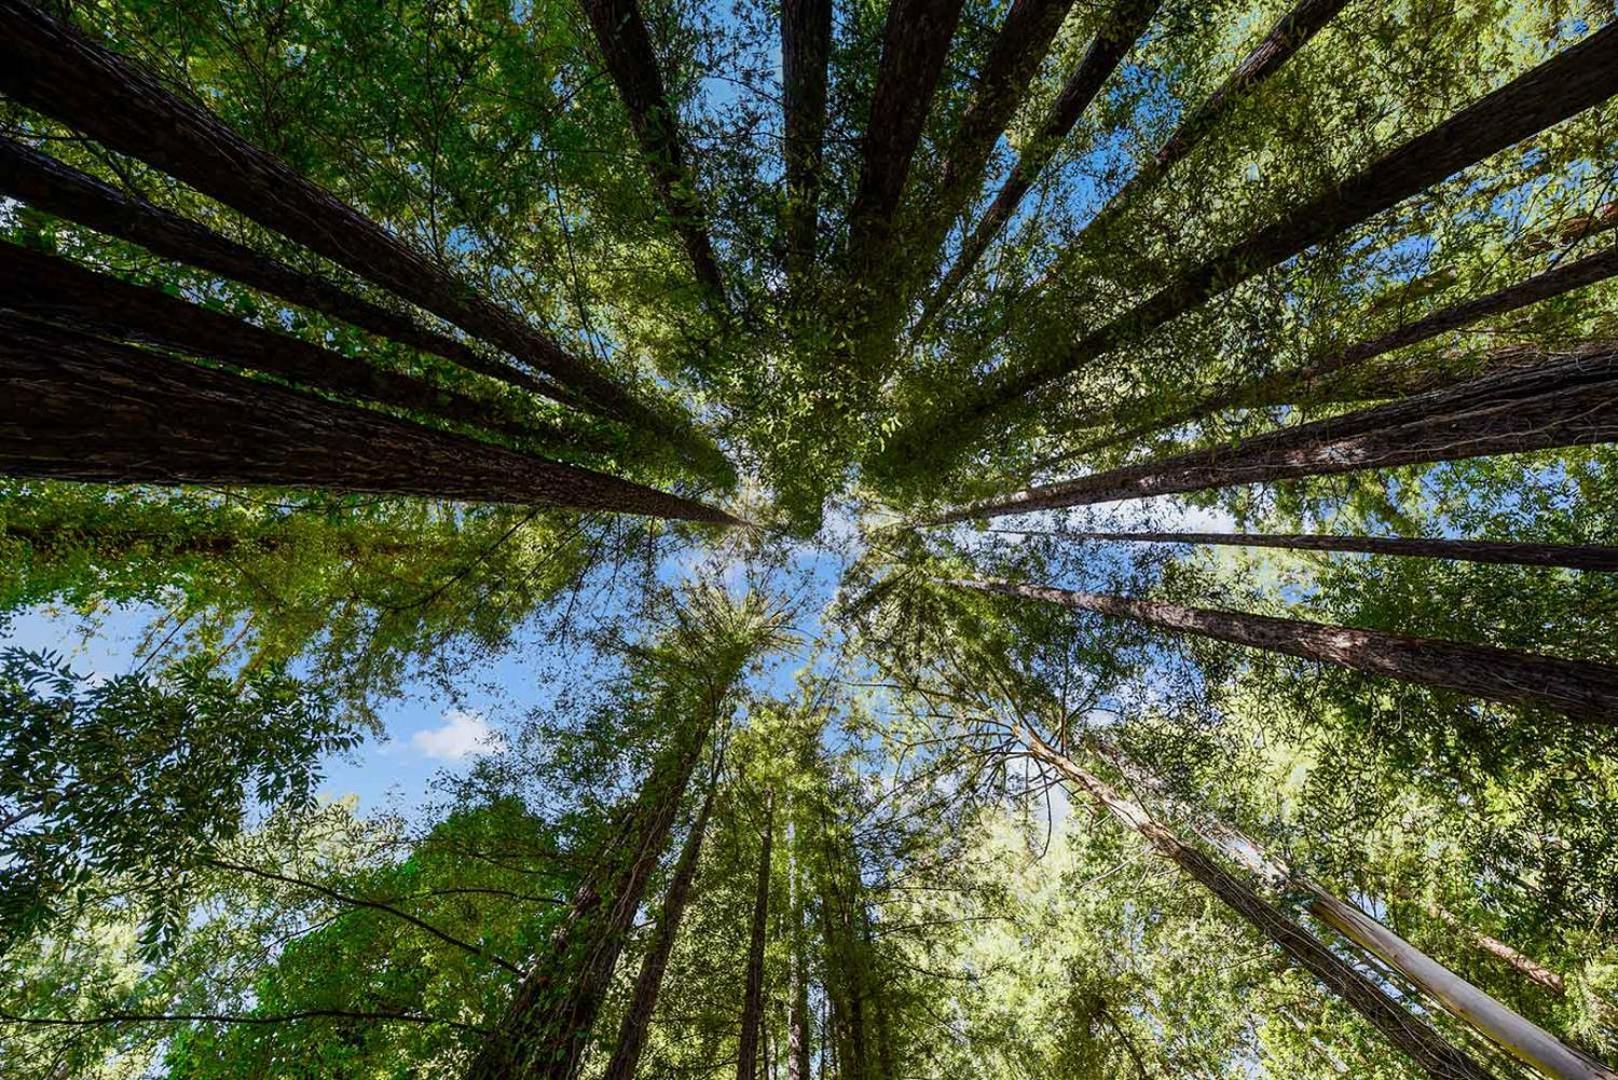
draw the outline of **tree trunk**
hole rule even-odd
[[[723,511],[611,476],[531,456],[254,380],[213,370],[0,312],[0,371],[8,388],[0,397],[0,473],[108,483],[266,485],[605,510],[723,524],[737,523]]]
[[[689,831],[665,893],[660,917],[641,965],[631,998],[621,1023],[614,1053],[603,1075],[603,1080],[634,1080],[671,954],[696,875],[703,839],[718,789],[721,763],[716,760],[708,791],[701,808]]]
[[[1546,706],[1586,722],[1618,724],[1618,668],[1594,662],[1563,659],[1485,646],[1216,609],[1194,608],[1157,601],[996,581],[954,580],[950,584],[1138,621],[1175,633],[1205,637],[1488,699],[1528,706]]]
[[[1618,343],[1597,341],[1539,367],[1490,375],[1393,403],[1268,433],[1236,444],[1192,452],[1032,488],[1007,497],[945,512],[934,524],[1257,483],[1609,442],[1618,439]]]
[[[1309,387],[1358,367],[1375,358],[1468,325],[1489,316],[1507,313],[1618,275],[1618,245],[1607,250],[1558,267],[1489,294],[1451,306],[1379,336],[1348,347],[1300,370],[1280,372],[1212,393],[1192,405],[1090,443],[1045,463],[1054,464],[1096,451],[1133,442],[1153,433],[1200,420],[1225,409],[1271,405],[1309,394]],[[1098,413],[1090,418],[1099,424],[1109,418]]]
[[[773,829],[773,792],[766,791],[764,809],[765,816],[747,966],[738,1053],[737,1080],[758,1080],[761,1035],[763,1028],[765,999],[764,990],[764,959],[769,902]]]
[[[1430,902],[1425,905],[1429,914],[1442,921],[1456,931],[1476,948],[1508,964],[1520,975],[1558,998],[1566,996],[1565,980],[1561,975],[1509,945],[1491,936],[1471,928],[1439,904]]]
[[[1570,545],[1464,540],[1442,540],[1306,534],[1236,534],[1193,532],[1113,532],[1092,531],[1062,534],[1080,540],[1242,546],[1340,552],[1353,552],[1406,557],[1423,557],[1483,563],[1561,567],[1591,571],[1618,571],[1618,547],[1595,545]]]
[[[1431,130],[1404,143],[1360,171],[1235,244],[1174,276],[1157,294],[1061,351],[1038,354],[1007,365],[962,395],[950,411],[900,431],[886,446],[885,461],[902,461],[930,444],[940,432],[964,427],[975,433],[991,416],[1119,346],[1136,341],[1207,300],[1364,221],[1481,160],[1618,93],[1618,23],[1609,23],[1499,90],[1494,91]]]
[[[571,433],[552,426],[521,422],[503,414],[501,405],[483,402],[407,374],[390,371],[306,341],[259,327],[218,311],[210,310],[155,289],[124,282],[65,260],[0,240],[0,293],[7,308],[31,317],[109,337],[130,339],[269,374],[312,388],[389,405],[555,447],[576,441]]]
[[[830,0],[781,0],[781,39],[787,199],[784,223],[789,287],[795,297],[816,261],[816,242],[828,90],[828,73],[832,28],[832,5]]]
[[[1193,831],[1228,858],[1255,873],[1276,888],[1302,891],[1308,895],[1311,914],[1398,973],[1457,1018],[1539,1073],[1562,1080],[1618,1080],[1618,1074],[1570,1047],[1420,951],[1391,930],[1267,852],[1247,834],[1213,816],[1187,808]],[[1099,738],[1095,741],[1098,753],[1129,779],[1164,794],[1167,785]],[[1179,803],[1171,794],[1166,796],[1171,803]]]
[[[891,238],[891,226],[963,5],[963,0],[893,0],[887,11],[882,52],[873,90],[867,128],[864,137],[860,172],[849,215],[848,248],[852,275],[857,283],[862,272],[883,265]]]
[[[1070,75],[1034,137],[1024,149],[992,203],[964,243],[955,262],[923,308],[921,324],[930,322],[947,298],[955,292],[1011,217],[1098,91],[1145,29],[1161,4],[1161,0],[1119,0],[1074,71]]]
[[[1019,733],[1031,756],[1054,769],[1118,819],[1142,836],[1157,853],[1173,862],[1278,946],[1292,962],[1308,971],[1434,1078],[1486,1078],[1490,1075],[1469,1056],[1449,1044],[1420,1019],[1407,1012],[1301,926],[1294,923],[1245,884],[1151,818],[1140,806],[1121,797],[1107,784],[1049,746],[1027,726],[1019,726]]]
[[[162,257],[211,272],[414,349],[440,357],[462,367],[565,403],[577,403],[577,396],[553,382],[487,358],[461,342],[417,325],[412,319],[365,300],[320,277],[299,271],[171,212],[120,191],[31,148],[0,136],[0,192],[45,212],[138,245]]]
[[[630,932],[648,882],[668,841],[678,809],[717,713],[726,688],[717,687],[677,741],[660,754],[634,803],[623,816],[592,870],[578,888],[566,917],[553,934],[550,949],[542,954],[524,978],[498,1027],[491,1033],[467,1073],[469,1080],[574,1080],[625,941]]]
[[[249,144],[210,112],[171,93],[152,75],[21,0],[0,0],[0,90],[19,102],[71,126],[112,149],[144,161],[387,290],[492,343],[556,379],[610,415],[675,439],[691,449],[694,435],[679,430],[632,395],[520,319],[471,290],[367,217],[300,175],[277,158]]]
[[[677,126],[677,113],[668,99],[651,40],[636,0],[581,0],[606,64],[626,108],[644,160],[663,205],[681,239],[699,282],[708,290],[715,301],[723,305],[725,294],[723,276],[715,257],[699,192],[687,164]]]
[[[797,833],[794,825],[789,824],[789,916],[791,920],[791,981],[788,1020],[788,1045],[787,1080],[811,1080],[810,1007],[807,959],[808,952],[804,924],[804,900],[797,854]]]

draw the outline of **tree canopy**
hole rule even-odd
[[[902,1080],[919,1077],[1618,1077],[1618,17],[1598,0],[733,0],[0,0],[0,1080],[326,1078]]]

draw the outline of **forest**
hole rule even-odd
[[[0,0],[0,1080],[855,1080],[1618,1079],[1618,9],[1608,0]]]

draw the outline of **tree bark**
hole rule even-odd
[[[787,197],[784,224],[789,285],[795,296],[816,261],[819,201],[823,163],[833,11],[830,0],[781,0],[781,45],[785,142],[784,151]]]
[[[138,245],[162,257],[211,272],[414,349],[440,357],[462,367],[570,405],[578,403],[578,396],[553,382],[487,358],[459,341],[421,326],[409,318],[353,294],[319,276],[299,271],[178,215],[120,191],[45,154],[0,136],[0,192],[45,212]]]
[[[0,398],[0,473],[107,483],[266,485],[603,510],[723,524],[737,523],[723,511],[607,475],[519,453],[380,414],[139,350],[0,311],[0,369],[8,388]]]
[[[1134,620],[1175,633],[1204,637],[1488,699],[1521,705],[1550,707],[1577,719],[1600,724],[1618,724],[1618,668],[1595,662],[1564,659],[1485,646],[1216,609],[1197,608],[1124,596],[1081,592],[1001,581],[957,579],[950,584]]]
[[[1560,1080],[1616,1080],[1618,1074],[1561,1042],[1554,1035],[1511,1010],[1418,949],[1379,922],[1267,852],[1244,832],[1210,815],[1188,809],[1194,831],[1223,855],[1261,877],[1274,887],[1301,891],[1309,895],[1309,912],[1350,941],[1392,968],[1457,1018],[1539,1073]],[[1163,794],[1167,786],[1113,747],[1097,739],[1097,753],[1130,779]]]
[[[923,308],[921,323],[929,323],[945,300],[955,292],[1008,221],[1096,94],[1145,30],[1161,4],[1161,0],[1119,0],[1081,60],[1064,85],[1036,134],[1020,155],[1009,176],[965,242],[955,262]]]
[[[253,146],[208,111],[169,92],[151,74],[21,0],[0,0],[0,90],[20,102],[173,176],[252,219],[547,373],[607,414],[668,437],[692,450],[694,434],[677,428],[630,393],[509,312],[478,295],[383,228],[263,150]]]
[[[764,810],[765,817],[748,956],[738,1052],[737,1080],[757,1080],[764,1015],[764,958],[769,902],[773,829],[773,792],[766,792]]]
[[[1618,547],[1598,545],[1567,545],[1495,541],[1447,540],[1307,534],[1239,534],[1192,532],[1121,532],[1087,531],[1062,535],[1080,540],[1240,546],[1362,553],[1407,557],[1423,557],[1483,563],[1559,567],[1592,571],[1618,571]]]
[[[900,431],[888,444],[883,458],[897,462],[929,445],[940,432],[954,428],[976,433],[993,415],[1121,345],[1134,342],[1213,297],[1358,224],[1487,157],[1618,94],[1618,23],[1608,23],[1556,56],[1471,105],[1438,126],[1402,144],[1357,173],[1285,214],[1281,219],[1176,275],[1158,293],[1061,351],[1036,354],[1009,364],[966,392],[949,411]]]
[[[306,341],[265,329],[150,288],[128,283],[59,258],[0,241],[0,291],[5,307],[27,316],[109,337],[122,338],[171,349],[276,376],[312,388],[389,405],[555,447],[578,442],[574,434],[552,426],[518,421],[496,404],[486,403],[407,374],[390,371]]]
[[[1136,440],[1156,432],[1194,422],[1226,409],[1269,405],[1308,395],[1310,387],[1388,353],[1468,325],[1489,316],[1507,313],[1618,275],[1618,244],[1607,250],[1558,267],[1489,294],[1451,306],[1419,320],[1341,350],[1299,370],[1280,372],[1214,392],[1189,406],[1090,443],[1069,454],[1050,459],[1052,464]],[[1100,423],[1108,418],[1099,414],[1092,418]]]
[[[952,510],[933,520],[934,524],[1257,483],[1618,441],[1618,343],[1596,341],[1551,362],[1530,369],[1487,375],[1455,386],[1384,405],[1273,432],[1227,446],[1191,452],[1028,489],[1006,497]]]
[[[1018,731],[1032,757],[1052,768],[1146,840],[1157,853],[1170,860],[1281,949],[1291,961],[1310,973],[1434,1078],[1483,1080],[1491,1075],[1459,1049],[1453,1047],[1423,1021],[1404,1010],[1315,937],[1265,901],[1255,891],[1151,818],[1140,806],[1121,797],[1110,786],[1049,746],[1031,729],[1022,725]]]
[[[591,1032],[648,882],[668,841],[680,803],[717,715],[723,690],[717,689],[680,739],[659,756],[633,805],[624,814],[593,869],[578,888],[568,913],[553,935],[550,949],[542,954],[520,984],[500,1024],[474,1060],[467,1074],[469,1080],[571,1080],[578,1076]]]
[[[887,12],[882,53],[873,90],[868,123],[864,138],[860,172],[849,215],[848,248],[856,281],[862,270],[882,266],[891,240],[891,227],[963,4],[963,0],[894,0]]]
[[[788,1043],[787,1080],[812,1080],[810,1033],[811,1017],[809,993],[808,952],[804,923],[804,901],[796,843],[797,833],[794,825],[789,824],[789,916],[791,920],[791,984],[788,1014]]]
[[[581,0],[607,67],[629,115],[630,122],[658,195],[691,261],[696,277],[717,303],[725,303],[724,277],[716,260],[701,199],[687,164],[677,124],[677,113],[667,95],[651,40],[636,0]]]
[[[665,893],[660,917],[641,965],[631,998],[621,1023],[614,1053],[603,1075],[603,1080],[634,1080],[672,951],[697,872],[703,839],[718,789],[720,762],[716,761],[706,797],[689,831]]]

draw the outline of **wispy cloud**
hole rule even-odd
[[[471,756],[500,751],[504,745],[504,740],[479,713],[451,708],[442,715],[443,725],[415,732],[409,737],[412,747],[427,758],[450,761],[459,761]]]

